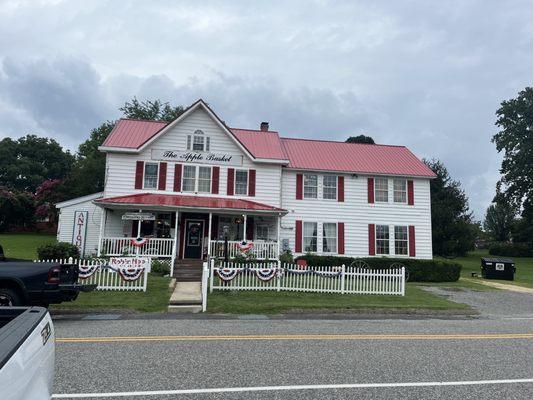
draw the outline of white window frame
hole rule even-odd
[[[391,240],[390,227],[391,226],[384,224],[376,224],[375,227],[375,251],[376,255],[390,255],[391,253],[390,238]],[[378,239],[378,228],[379,226],[386,227],[387,229],[388,238],[386,239]],[[386,241],[388,249],[388,253],[382,253],[378,252],[379,247],[378,244],[378,240],[382,241]]]
[[[409,229],[407,225],[395,225],[394,228],[394,254],[395,256],[408,257],[409,255]],[[396,233],[396,228],[405,228],[406,236],[405,235],[406,239],[403,239],[400,241],[405,242],[406,246],[405,245],[406,252],[405,254],[397,253],[396,248],[396,242],[398,241]]]
[[[338,223],[336,222],[323,222],[322,225],[322,252],[326,254],[338,254],[339,243],[338,232]],[[332,239],[332,237],[325,236],[324,233],[324,225],[326,224],[330,224],[335,226],[335,231],[334,229],[335,235],[335,251],[326,251],[325,248],[324,239]]]
[[[195,151],[200,152],[209,152],[210,150],[210,137],[206,135],[205,134],[202,130],[196,130],[192,135],[188,135],[187,138],[187,150]],[[201,139],[202,149],[194,149],[196,138]]]
[[[182,184],[181,191],[185,193],[202,193],[206,194],[212,192],[212,167],[204,165],[197,165],[185,164],[182,171],[182,180],[181,178]],[[209,191],[199,191],[199,185],[200,177],[199,179],[200,168],[205,168],[210,170],[209,174],[210,178],[210,185]],[[188,167],[192,167],[195,169],[194,184],[194,190],[190,191],[191,190],[184,190],[185,179],[192,179],[190,178],[185,178],[185,169]]]
[[[318,189],[319,187],[319,175],[317,174],[303,174],[302,193],[303,191],[302,195],[304,199],[318,199],[319,197]],[[306,186],[310,187],[314,187],[316,190],[316,196],[312,197],[308,196],[306,196]],[[316,177],[316,186],[310,185],[306,185],[306,178],[312,176]]]
[[[406,204],[407,202],[408,189],[407,186],[407,179],[401,178],[394,178],[393,181],[393,202],[399,204]],[[396,183],[399,182],[403,182],[405,190],[399,191],[401,190],[396,190]],[[396,198],[396,193],[400,193],[404,194],[404,200],[402,201],[397,201]]]
[[[388,203],[390,198],[389,193],[390,192],[389,187],[389,180],[388,178],[380,177],[375,177],[374,180],[374,201],[377,203]],[[384,192],[384,189],[378,188],[378,181],[386,182],[386,186],[387,200],[379,200],[378,197],[378,192]]]
[[[303,221],[302,226],[302,249],[304,253],[310,252],[314,253],[318,252],[319,226],[317,222],[307,221]],[[316,236],[305,236],[306,229],[305,228],[305,224],[314,224],[316,228],[315,233],[316,231]],[[315,250],[307,250],[306,247],[306,243],[305,239],[307,238],[311,238],[311,239],[315,238]]]
[[[249,170],[245,169],[235,169],[234,176],[234,195],[241,196],[248,196],[249,190]],[[238,193],[237,190],[237,176],[238,172],[245,172],[246,174],[246,193]]]
[[[160,164],[157,162],[146,162],[144,163],[143,172],[143,189],[158,189],[159,183],[160,168]],[[146,169],[148,165],[156,165],[157,169],[156,178],[156,182],[155,187],[146,187]]]
[[[336,201],[338,198],[338,176],[336,175],[323,175],[322,184],[322,198],[325,200]],[[326,189],[327,188],[332,190],[333,186],[326,186],[326,178],[334,178],[335,182],[334,191],[334,197],[330,198],[325,197]]]

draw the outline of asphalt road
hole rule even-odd
[[[162,399],[474,399],[533,399],[533,308],[531,314],[524,313],[457,319],[288,320],[244,319],[131,319],[109,320],[56,320],[56,371],[55,394],[107,393],[103,398]],[[213,393],[184,393],[180,391],[215,388]],[[220,388],[243,391],[221,393]],[[112,396],[118,392],[124,392],[122,397]],[[526,378],[529,382],[514,381]],[[368,384],[379,387],[363,387]]]

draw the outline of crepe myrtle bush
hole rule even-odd
[[[461,270],[461,264],[455,262],[438,260],[434,259],[430,260],[425,260],[406,258],[393,258],[383,257],[359,258],[335,256],[305,255],[297,258],[299,260],[305,260],[309,266],[339,266],[344,265],[348,267],[358,261],[362,261],[371,269],[384,269],[395,268],[400,264],[404,266],[408,272],[409,281],[414,282],[454,282],[459,279]]]

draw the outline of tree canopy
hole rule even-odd
[[[475,238],[475,230],[471,212],[469,211],[468,200],[458,181],[452,179],[443,163],[438,160],[424,160],[425,164],[434,171],[437,177],[431,180],[430,187],[431,191],[432,231],[433,254],[443,256],[452,256],[463,255],[472,248]]]
[[[180,116],[184,111],[184,106],[172,106],[167,102],[162,102],[159,100],[150,101],[152,100],[140,101],[135,97],[130,101],[126,102],[124,106],[119,108],[125,118],[132,118],[148,120],[156,120],[170,122]]]
[[[496,201],[488,207],[483,225],[485,230],[493,240],[504,242],[511,240],[511,234],[515,221],[515,217],[516,213],[514,208],[508,202]]]
[[[344,142],[349,143],[356,143],[371,144],[375,144],[375,143],[372,137],[361,134],[362,135],[355,136],[351,136]]]

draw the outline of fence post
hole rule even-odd
[[[202,286],[201,290],[202,296],[202,312],[206,312],[207,306],[207,288],[209,276],[209,273],[208,262],[204,262],[206,263],[203,263],[202,278]]]
[[[210,286],[210,293],[214,292],[213,291],[214,272],[214,266],[215,260],[213,259],[211,259],[210,266],[210,272],[209,276]]]
[[[146,292],[147,288],[148,270],[147,267],[146,269],[145,267],[143,273],[144,276],[143,291]]]
[[[341,268],[341,294],[345,294],[345,264],[343,264]]]
[[[277,274],[277,291],[280,292],[281,286],[282,269],[282,265],[280,260],[277,260],[277,265],[278,269]]]
[[[401,296],[405,296],[405,267],[402,267],[401,270]]]

